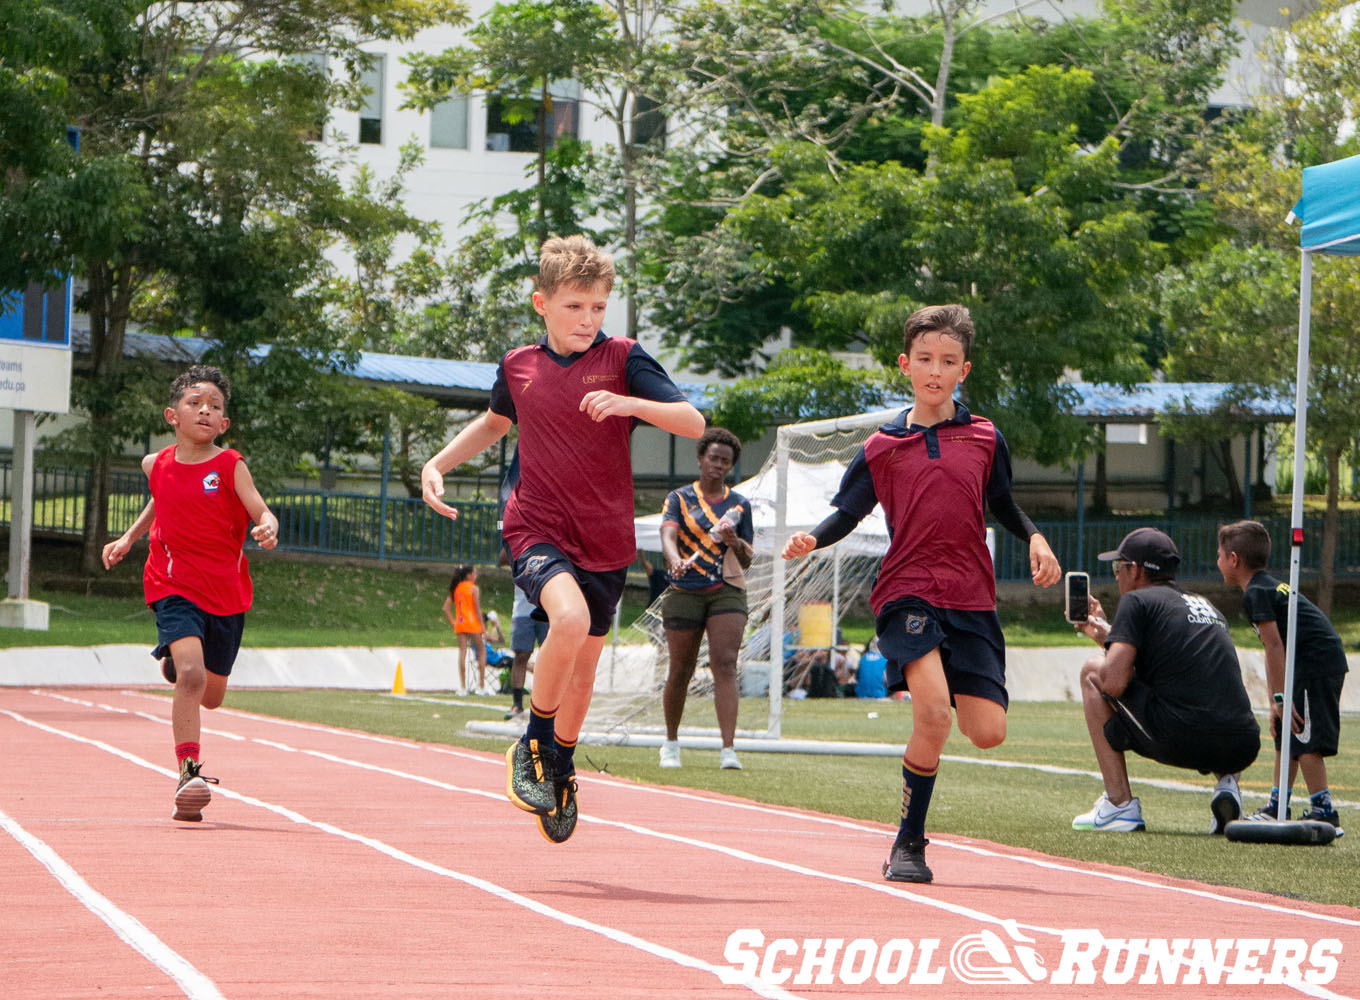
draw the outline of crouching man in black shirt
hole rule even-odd
[[[1131,793],[1125,755],[1127,750],[1171,766],[1213,773],[1218,779],[1211,802],[1212,834],[1222,833],[1225,825],[1243,814],[1237,775],[1254,761],[1260,749],[1260,730],[1244,687],[1236,652],[1224,617],[1206,598],[1182,590],[1175,581],[1180,555],[1170,536],[1145,526],[1128,533],[1115,550],[1099,554],[1099,560],[1110,562],[1121,596],[1113,623],[1107,621],[1098,600],[1091,598],[1088,621],[1075,627],[1106,648],[1104,653],[1086,661],[1080,675],[1085,716],[1105,788],[1092,810],[1073,819],[1073,829],[1123,833],[1146,829],[1139,802]]]

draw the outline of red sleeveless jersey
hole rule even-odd
[[[173,594],[186,598],[208,613],[222,616],[246,612],[251,606],[253,590],[243,546],[251,520],[234,487],[235,467],[243,457],[234,449],[226,449],[209,460],[194,464],[176,462],[174,444],[157,453],[149,478],[155,516],[150,532],[150,550],[144,570],[144,593],[148,604]]]

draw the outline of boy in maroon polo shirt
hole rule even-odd
[[[172,728],[179,773],[173,820],[198,822],[211,797],[208,783],[217,781],[200,775],[200,707],[214,709],[221,705],[241,640],[245,613],[251,605],[253,590],[243,546],[247,530],[262,548],[271,549],[277,545],[278,521],[260,495],[240,453],[215,442],[231,425],[224,411],[231,392],[228,378],[216,367],[195,365],[173,380],[164,419],[175,428],[176,443],[142,459],[152,498],[130,528],[119,538],[105,545],[102,556],[106,569],[118,563],[149,528],[150,546],[144,570],[145,599],[156,615],[158,644],[152,655],[162,659],[162,673],[175,687],[172,709]]]
[[[837,510],[810,532],[794,532],[782,552],[785,559],[800,557],[845,537],[878,503],[883,505],[892,537],[870,596],[890,691],[911,690],[913,727],[904,755],[902,822],[882,874],[890,881],[929,882],[933,875],[924,860],[924,825],[942,749],[951,728],[951,703],[961,732],[980,748],[996,747],[1005,739],[1008,696],[1005,686],[1004,641],[996,611],[994,572],[985,539],[984,503],[1005,528],[1028,543],[1033,583],[1047,588],[1061,579],[1061,569],[1046,540],[1012,498],[1009,454],[1002,435],[989,420],[972,414],[952,396],[972,368],[968,356],[975,331],[967,308],[957,305],[923,307],[906,320],[900,369],[912,383],[913,406],[873,434],[847,468],[832,505]]]
[[[556,844],[569,838],[578,819],[573,754],[592,694],[596,666],[635,552],[630,433],[640,419],[674,434],[697,439],[704,430],[704,417],[686,401],[662,367],[633,339],[606,337],[600,330],[614,278],[613,259],[582,236],[549,239],[542,245],[533,307],[544,319],[546,334],[539,342],[508,351],[501,359],[488,408],[423,466],[423,500],[439,513],[454,519],[458,513],[444,501],[444,474],[493,445],[517,422],[519,477],[504,508],[502,535],[511,555],[514,580],[551,625],[539,651],[526,733],[507,750],[507,795],[515,806],[536,814],[544,836]]]

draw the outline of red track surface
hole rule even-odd
[[[937,882],[924,888],[889,885],[876,876],[892,832],[888,827],[587,775],[580,779],[582,820],[567,845],[548,845],[529,816],[506,803],[501,757],[223,711],[204,714],[205,771],[222,779],[200,825],[170,821],[173,782],[166,700],[124,691],[0,689],[0,994],[9,1000],[100,997],[288,998],[576,997],[1082,997],[1113,990],[1130,997],[1360,997],[1360,913],[1086,865],[977,841],[935,838],[929,856]],[[1228,945],[1227,971],[1195,971],[1189,963],[1152,966],[1139,954],[1128,984],[1106,985],[1122,963],[1105,964],[1108,948],[1093,959],[1094,984],[1059,985],[1046,980],[1066,967],[1078,946],[1061,935],[1084,928],[1110,938],[1263,939],[1264,956],[1243,962],[1268,975],[1283,938],[1300,939],[1300,972],[1324,968],[1319,949],[1331,951],[1334,974],[1327,983],[1229,985],[1237,945]],[[911,942],[904,969],[939,981],[890,983],[893,962],[873,963],[885,953],[905,956],[897,938]],[[1044,983],[1017,985],[1024,947],[1042,959]],[[803,959],[837,937],[846,945],[821,971]],[[726,953],[734,931],[764,943]],[[793,955],[766,947],[783,937]],[[755,976],[740,976],[745,955]]]

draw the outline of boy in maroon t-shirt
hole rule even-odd
[[[518,423],[518,479],[505,505],[502,534],[511,555],[515,582],[551,625],[539,651],[526,733],[507,750],[507,795],[518,808],[535,813],[544,836],[558,844],[570,837],[578,819],[573,753],[591,699],[596,665],[635,552],[630,433],[636,421],[644,420],[674,434],[697,439],[704,430],[704,417],[688,403],[661,366],[632,339],[606,337],[600,330],[614,278],[613,259],[583,237],[551,238],[542,245],[533,307],[543,318],[547,334],[538,342],[508,351],[501,359],[488,410],[470,423],[422,468],[422,498],[437,512],[454,519],[458,512],[444,501],[444,474],[490,447]]]
[[[172,709],[172,728],[179,771],[173,820],[199,822],[211,795],[208,784],[217,780],[200,775],[200,708],[219,708],[240,645],[245,613],[251,605],[253,589],[243,548],[247,530],[262,548],[271,549],[277,544],[278,522],[260,495],[240,453],[214,443],[231,425],[225,414],[231,384],[216,367],[195,365],[173,380],[164,419],[175,429],[176,443],[142,459],[152,498],[127,532],[104,547],[102,557],[106,570],[119,562],[149,528],[150,545],[143,578],[146,601],[156,614],[158,644],[152,655],[162,659],[162,673],[175,687]]]
[[[984,505],[1011,532],[1028,544],[1033,583],[1047,588],[1061,579],[1061,569],[1046,540],[1012,498],[1010,460],[1003,436],[988,419],[973,415],[952,396],[972,368],[968,356],[975,332],[968,309],[957,304],[918,309],[906,322],[899,368],[912,382],[913,406],[873,434],[847,468],[832,506],[837,510],[810,532],[794,532],[782,552],[785,559],[800,557],[843,538],[879,503],[883,506],[891,537],[870,597],[890,690],[911,690],[913,727],[903,758],[902,824],[882,872],[888,881],[929,882],[933,875],[924,860],[924,824],[943,747],[952,726],[952,705],[960,731],[981,749],[998,745],[1005,739],[1008,696],[1005,686],[1004,640],[995,608],[994,572],[985,539]]]

